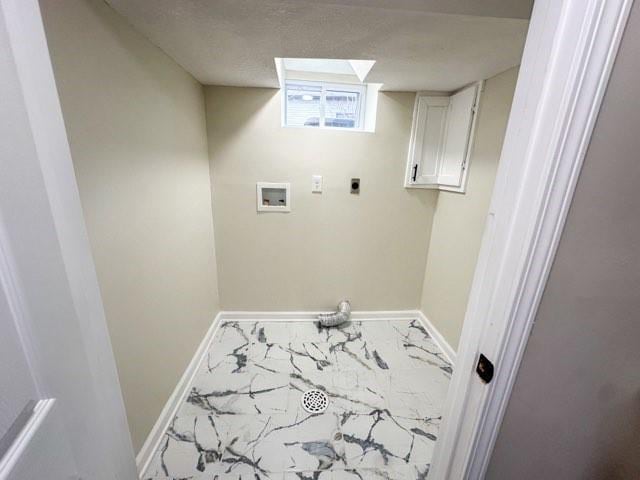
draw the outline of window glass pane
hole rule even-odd
[[[321,102],[321,86],[305,85],[287,84],[286,89],[287,100],[286,107],[286,124],[290,126],[319,126],[321,114],[320,106]]]
[[[360,93],[355,91],[326,90],[325,118],[325,126],[330,127],[353,128],[359,128],[360,114]]]

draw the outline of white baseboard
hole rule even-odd
[[[140,478],[142,478],[161,442],[166,432],[177,412],[180,406],[186,398],[189,392],[189,388],[201,364],[204,359],[221,321],[222,315],[220,311],[216,316],[175,388],[165,405],[142,447],[136,457],[136,462]]]
[[[257,312],[223,311],[218,313],[174,390],[169,398],[136,458],[137,467],[142,478],[160,444],[165,433],[189,392],[189,388],[207,352],[219,326],[224,321],[297,321],[306,322],[315,320],[318,313],[325,312],[271,312],[261,311]],[[352,319],[359,320],[375,321],[405,319],[409,320],[417,318],[423,325],[451,363],[455,363],[455,352],[442,336],[421,311],[415,310],[404,310],[400,311],[352,311]]]
[[[455,365],[456,357],[456,352],[446,340],[443,336],[435,327],[426,316],[423,312],[417,310],[417,314],[419,319],[427,331],[431,336],[436,344],[438,345],[452,365]]]
[[[331,313],[327,311],[304,311],[300,312],[288,311],[277,312],[271,311],[224,311],[220,313],[220,320],[248,321],[285,321],[289,322],[294,321],[311,321],[316,320],[317,315],[321,313]],[[412,319],[419,315],[420,312],[413,310],[400,310],[396,311],[352,311],[351,318],[355,320],[382,320],[405,319]]]

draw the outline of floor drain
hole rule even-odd
[[[305,410],[310,413],[315,414],[324,412],[328,406],[328,398],[325,392],[320,390],[314,389],[305,392],[302,396],[302,405]]]

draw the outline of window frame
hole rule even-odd
[[[282,100],[282,126],[288,128],[322,129],[344,131],[353,131],[360,132],[365,131],[365,118],[367,84],[357,84],[319,81],[299,80],[290,79],[284,82]],[[288,117],[288,87],[296,85],[318,87],[321,89],[319,126],[305,125],[290,125],[287,123]],[[359,113],[355,128],[351,128],[345,127],[325,126],[325,116],[326,98],[327,90],[341,90],[355,92],[359,93]]]

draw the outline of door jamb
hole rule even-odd
[[[481,479],[485,475],[554,257],[589,142],[633,0],[536,0],[533,11],[492,199],[470,296],[455,369],[444,410],[443,421],[432,464],[430,480],[461,479]],[[496,366],[494,380],[484,385],[474,373],[480,351],[493,360]]]

